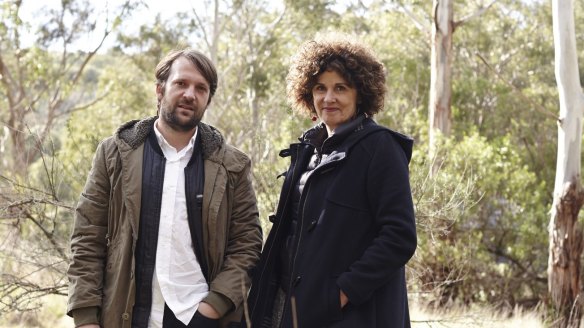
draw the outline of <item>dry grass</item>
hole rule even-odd
[[[73,327],[73,320],[66,315],[66,297],[62,296],[46,296],[43,300],[42,306],[36,310],[23,313],[11,313],[7,315],[0,316],[0,328],[12,328],[16,327],[23,328],[69,328]]]
[[[430,309],[414,304],[410,307],[410,314],[412,322],[412,328],[518,328],[526,327],[531,328],[543,328],[547,326],[543,319],[544,315],[536,310],[528,311],[517,309],[511,312],[501,312],[488,307],[464,308],[459,308],[443,310],[439,309]],[[30,328],[69,328],[74,326],[71,319],[65,315],[66,297],[51,296],[46,298],[44,304],[39,310],[23,314],[13,314],[0,317],[0,328],[11,328],[15,327]]]
[[[536,310],[526,311],[519,309],[509,312],[497,311],[487,307],[456,308],[444,310],[436,309],[430,309],[414,304],[410,310],[410,314],[413,328],[496,328],[517,328],[521,327],[538,328],[543,328],[547,326],[543,320],[543,315]]]

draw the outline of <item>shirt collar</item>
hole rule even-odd
[[[157,124],[160,119],[158,117],[154,123],[154,131],[156,135],[158,143],[160,146],[164,154],[168,157],[168,153],[169,151],[183,155],[188,153],[192,153],[198,132],[198,127],[195,128],[195,132],[189,141],[189,144],[185,147],[179,152],[177,152],[176,148],[170,145],[164,137],[157,127]]]

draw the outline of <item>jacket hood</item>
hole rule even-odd
[[[321,123],[304,132],[299,141],[310,144],[320,151],[328,154],[329,148],[333,148],[337,145],[343,143],[342,147],[348,149],[364,137],[374,132],[381,131],[388,131],[398,143],[403,150],[409,163],[411,159],[414,140],[410,137],[400,133],[379,125],[373,119],[360,114],[353,120],[344,124],[336,129],[334,134],[329,138],[324,123]],[[326,149],[321,149],[325,140],[327,140]]]
[[[152,130],[155,122],[158,116],[153,116],[140,120],[131,120],[121,125],[115,133],[117,139],[128,146],[132,149],[136,149],[145,142],[149,134]],[[224,139],[221,133],[213,126],[200,122],[198,125],[199,135],[201,138],[202,149],[204,158],[208,158],[218,149],[223,145]]]
[[[413,146],[414,142],[413,138],[390,129],[387,129],[394,137],[403,150],[406,156],[408,163],[410,162],[412,155]]]

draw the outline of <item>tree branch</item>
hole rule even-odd
[[[14,189],[18,189],[20,188],[31,191],[40,193],[43,195],[47,196],[51,196],[51,194],[39,189],[26,185],[21,184],[1,174],[0,175],[0,179],[6,181],[14,187]]]
[[[25,199],[10,203],[2,210],[6,209],[19,208],[26,206],[24,205],[44,204],[51,205],[56,207],[60,207],[65,209],[73,211],[75,208],[74,206],[67,205],[61,202],[45,199],[40,199],[32,197],[32,198]]]
[[[402,12],[411,19],[414,24],[414,26],[424,33],[428,35],[432,34],[431,33],[430,28],[410,10],[403,4],[399,3]]]
[[[486,60],[479,52],[475,52],[476,56],[486,65],[488,69],[492,71],[496,76],[498,78],[510,87],[514,91],[524,100],[530,104],[543,115],[556,121],[560,118],[552,113],[542,106],[523,94],[523,92],[511,83],[502,77]]]
[[[50,243],[57,252],[59,254],[60,258],[64,260],[68,259],[68,257],[64,249],[58,242],[55,238],[54,234],[46,229],[45,228],[36,218],[27,211],[25,211],[25,217],[27,218],[34,223],[45,236],[49,241]]]
[[[99,102],[103,100],[110,94],[109,92],[105,92],[105,93],[97,97],[91,101],[87,103],[76,106],[66,111],[61,112],[56,114],[55,118],[57,118],[61,116],[72,114],[72,113],[80,111],[85,110],[93,106]]]
[[[453,25],[453,30],[456,30],[456,28],[463,25],[467,22],[473,19],[482,15],[499,0],[493,0],[491,3],[486,6],[482,7],[484,6],[479,7],[479,9],[473,13],[466,16],[459,20],[454,22]]]
[[[529,271],[527,268],[522,265],[521,261],[508,254],[504,252],[498,248],[489,247],[488,245],[485,245],[486,250],[493,255],[502,257],[508,260],[520,270],[520,271],[536,281],[542,283],[547,284],[547,278],[538,276],[534,273]]]
[[[198,14],[196,9],[193,6],[192,10],[199,27],[203,34],[203,38],[209,50],[211,50],[212,49],[211,42],[209,39],[207,31],[205,27],[205,25],[202,20]]]

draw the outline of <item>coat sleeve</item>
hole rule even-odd
[[[371,158],[366,168],[367,172],[366,190],[370,209],[378,233],[359,259],[350,266],[348,272],[343,273],[336,282],[348,297],[350,302],[357,305],[367,301],[377,289],[394,279],[398,279],[398,275],[414,253],[417,244],[414,211],[409,179],[407,156],[394,137],[387,133],[383,133],[381,137],[370,150]]]
[[[233,183],[234,187],[230,213],[228,233],[223,265],[217,276],[211,281],[209,294],[204,301],[212,305],[222,316],[234,307],[239,307],[248,291],[250,283],[250,273],[259,258],[262,245],[262,233],[259,218],[255,193],[253,189],[251,175],[251,163],[249,159],[245,158],[246,163],[241,171],[234,176]]]
[[[97,310],[101,307],[102,299],[103,275],[107,244],[106,239],[108,218],[110,183],[107,172],[105,149],[105,145],[103,141],[97,148],[89,174],[74,213],[74,224],[70,243],[71,253],[70,263],[67,273],[69,281],[69,293],[67,311],[68,315],[73,316],[81,313],[86,317],[90,314],[97,319]]]

